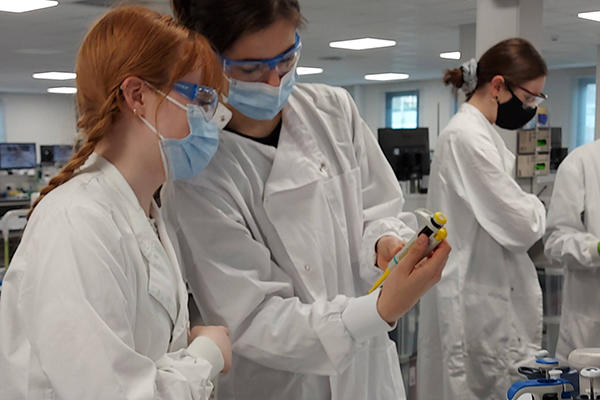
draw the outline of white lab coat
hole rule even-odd
[[[545,253],[550,259],[560,262],[564,267],[563,301],[562,306],[559,337],[556,353],[559,358],[566,360],[571,350],[584,347],[600,347],[600,297],[598,293],[600,286],[600,255],[597,250],[600,239],[600,141],[596,141],[574,150],[560,165],[555,182],[548,215],[548,226],[545,239]]]
[[[516,160],[496,130],[477,108],[465,102],[438,138],[432,165],[427,202],[429,209],[443,211],[447,217],[448,240],[453,249],[440,282],[420,300],[417,375],[419,400],[503,400],[516,375],[517,364],[533,360],[533,353],[540,348],[542,333],[542,299],[536,271],[526,251],[543,235],[545,224],[545,209],[536,196],[523,192],[512,176]]]
[[[22,240],[4,280],[0,300],[0,398],[8,400],[25,399],[77,400],[94,399],[197,399],[208,399],[212,389],[210,378],[221,370],[217,358],[212,358],[213,364],[200,356],[206,338],[187,347],[188,329],[187,294],[171,244],[167,238],[164,224],[157,207],[153,205],[152,215],[156,220],[160,240],[127,182],[117,169],[105,159],[94,154],[82,172],[49,194],[37,207],[25,230]]]
[[[374,246],[379,236],[390,233],[407,240],[416,224],[413,214],[401,213],[404,201],[400,188],[372,133],[361,118],[347,91],[322,85],[297,84],[283,111],[283,124],[277,149],[223,130],[218,151],[206,170],[189,182],[176,184],[175,201],[167,202],[178,216],[174,223],[188,281],[206,323],[226,324],[232,331],[234,360],[231,372],[219,381],[219,399],[239,400],[405,399],[396,346],[386,336],[391,327],[382,320],[376,310],[378,291],[369,296],[363,296],[382,272],[375,267]]]

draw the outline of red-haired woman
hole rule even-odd
[[[93,26],[83,41],[76,63],[78,95],[79,127],[84,136],[84,144],[43,191],[32,212],[21,243],[5,278],[0,306],[0,399],[207,399],[212,391],[211,378],[230,367],[231,351],[226,327],[189,327],[186,289],[161,216],[152,196],[163,183],[193,175],[203,168],[216,151],[218,126],[212,121],[217,105],[222,73],[218,62],[206,41],[164,16],[140,7],[122,7],[109,12]]]

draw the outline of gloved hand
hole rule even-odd
[[[212,340],[220,349],[224,360],[224,367],[221,373],[227,373],[231,367],[232,361],[232,350],[229,335],[229,329],[223,326],[204,326],[198,325],[191,328],[189,336],[189,342],[191,343],[197,336],[205,336]]]
[[[444,239],[428,257],[425,253],[429,242],[427,236],[422,234],[414,243],[406,255],[392,271],[383,284],[377,304],[377,309],[381,317],[388,323],[393,324],[416,304],[420,297],[441,279],[442,272],[452,247]],[[394,253],[389,259],[383,260],[387,266]]]

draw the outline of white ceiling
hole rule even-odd
[[[459,46],[459,25],[475,22],[477,0],[300,0],[303,13],[309,22],[302,32],[303,50],[300,66],[324,67],[325,73],[301,79],[340,85],[367,83],[363,78],[366,73],[389,72],[409,73],[412,79],[425,79],[439,77],[443,69],[457,65],[456,61],[439,59],[439,52],[457,50]],[[51,86],[58,86],[64,83],[73,85],[72,81],[63,82],[34,80],[30,77],[34,72],[51,71],[72,71],[78,46],[89,25],[108,9],[104,6],[114,0],[59,0],[60,6],[22,14],[0,13],[0,91],[41,93]],[[597,58],[597,48],[600,43],[600,23],[578,19],[576,13],[600,9],[600,0],[544,0],[544,35],[541,51],[551,68],[595,65]],[[399,43],[395,47],[357,52],[328,48],[328,42],[366,36],[393,39]],[[168,0],[137,0],[163,12],[169,12]]]

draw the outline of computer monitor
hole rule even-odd
[[[429,175],[430,169],[429,144],[429,135],[428,128],[402,129],[380,128],[378,131],[378,138],[379,144],[385,156],[392,167],[398,180],[408,180],[413,176],[420,178],[424,175]]]
[[[66,164],[72,156],[73,152],[73,146],[69,145],[41,145],[40,148],[41,159],[41,163],[47,165],[62,164]]]
[[[36,148],[35,143],[0,143],[0,169],[4,170],[17,169],[29,169],[37,167]]]

